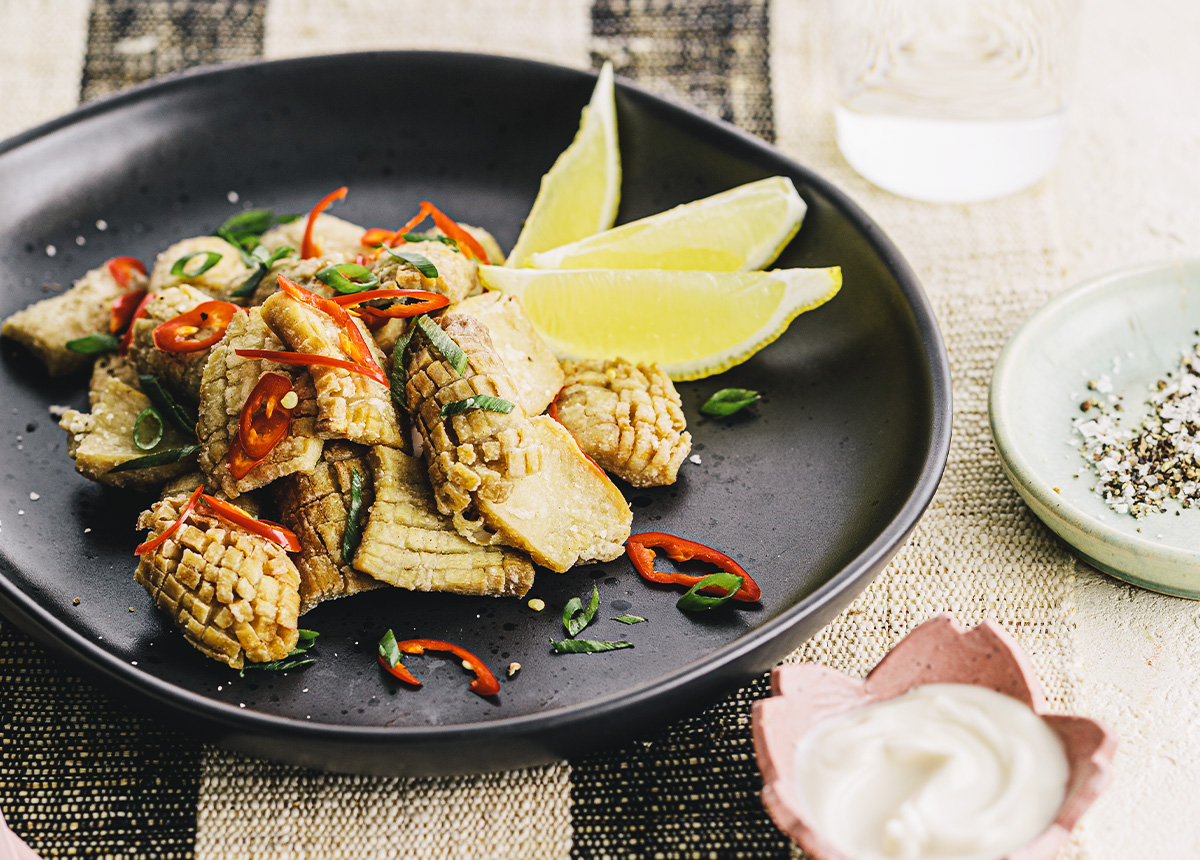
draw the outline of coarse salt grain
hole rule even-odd
[[[108,223],[102,219],[100,219],[95,222],[95,226],[98,231],[106,231],[108,227]]]
[[[57,253],[57,248],[53,245],[47,245],[45,248],[45,254],[49,257],[54,257]]]

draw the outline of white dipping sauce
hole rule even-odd
[[[972,684],[929,684],[901,696],[819,722],[797,742],[794,779],[810,825],[855,860],[997,860],[1036,838],[1054,819],[1065,794],[1069,765],[1060,739],[1030,708],[1009,696]]]

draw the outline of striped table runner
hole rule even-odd
[[[1024,642],[1057,710],[1077,710],[1073,631],[1073,561],[1025,509],[1002,475],[987,432],[987,380],[999,348],[1021,319],[1064,285],[1054,196],[1042,188],[990,204],[968,207],[926,207],[876,191],[850,172],[833,147],[822,0],[493,0],[213,0],[190,3],[179,0],[16,0],[0,4],[0,134],[7,135],[123,87],[198,64],[380,48],[436,48],[506,53],[587,68],[611,58],[618,73],[733,123],[780,146],[844,187],[878,219],[913,263],[931,296],[950,350],[955,396],[954,442],[945,480],[928,514],[893,563],[849,609],[790,659],[820,661],[855,674],[866,672],[910,628],[939,611],[952,610],[965,625],[995,617]],[[689,719],[617,750],[521,772],[429,780],[350,777],[303,771],[200,746],[119,705],[77,680],[6,623],[0,622],[0,804],[12,828],[44,857],[197,858],[786,858],[799,855],[767,818],[757,798],[761,786],[749,737],[749,705],[768,691],[765,677]]]

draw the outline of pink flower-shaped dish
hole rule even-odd
[[[1044,860],[1053,856],[1080,817],[1109,782],[1117,740],[1112,731],[1093,719],[1049,713],[1034,669],[1014,639],[1000,626],[989,620],[967,631],[946,613],[923,623],[901,642],[861,681],[816,664],[777,665],[772,674],[773,697],[755,703],[753,710],[753,736],[758,764],[764,780],[763,803],[778,827],[802,846],[816,860],[853,860],[806,820],[793,778],[796,743],[813,726],[827,718],[896,697],[925,684],[975,684],[1012,697],[1029,706],[1062,741],[1069,767],[1066,794],[1052,823],[1035,840],[1010,853],[1006,860]]]

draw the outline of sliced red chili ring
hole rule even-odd
[[[721,570],[743,578],[742,586],[731,598],[741,602],[754,602],[760,599],[762,591],[745,569],[726,554],[705,545],[667,533],[657,532],[648,532],[631,535],[626,542],[626,552],[637,572],[644,578],[655,583],[693,586],[705,577],[673,572],[659,571],[654,568],[655,547],[662,549],[674,561],[700,560],[715,565]]]
[[[405,243],[404,235],[410,232],[422,221],[429,216],[431,203],[422,202],[417,214],[402,226],[396,230],[387,244],[394,247],[394,246]]]
[[[387,385],[386,377],[376,362],[361,332],[350,316],[342,306],[335,302],[312,293],[284,276],[279,274],[278,281],[281,289],[293,298],[303,302],[331,317],[344,334],[339,345],[352,361],[363,367],[365,373]]]
[[[163,543],[180,528],[189,516],[203,493],[204,486],[200,485],[192,493],[187,503],[176,520],[162,532],[158,535],[138,545],[135,549],[135,555],[140,556],[155,549]]]
[[[239,436],[234,436],[226,457],[225,463],[228,470],[234,479],[239,481],[247,475],[263,462],[265,458],[253,459],[246,454],[242,447]]]
[[[205,504],[217,515],[253,534],[264,538],[290,552],[298,552],[300,548],[299,540],[294,533],[282,525],[268,520],[256,519],[239,507],[204,493],[202,497]]]
[[[389,243],[395,236],[395,232],[382,228],[369,228],[363,235],[360,240],[360,244],[364,246],[373,248],[381,244]]]
[[[421,682],[414,676],[407,669],[403,664],[398,662],[394,665],[390,664],[382,655],[377,655],[377,659],[380,665],[387,671],[395,677],[400,680],[415,686],[421,686]]]
[[[486,696],[494,695],[500,692],[499,682],[483,661],[471,652],[455,644],[439,640],[425,639],[413,639],[397,642],[397,648],[404,653],[418,655],[428,651],[443,651],[448,652],[459,658],[463,663],[476,677],[469,683],[469,689],[479,695]]]
[[[263,374],[243,405],[240,415],[238,436],[243,451],[250,459],[261,460],[266,458],[277,444],[288,435],[291,417],[296,404],[287,407],[285,398],[290,394],[295,398],[293,385],[287,377],[275,372],[268,372]]]
[[[309,213],[300,250],[300,255],[303,260],[320,255],[321,251],[313,240],[313,229],[318,216],[334,202],[345,198],[348,192],[348,188],[344,186],[328,194],[319,201]]]
[[[460,246],[465,246],[476,259],[485,264],[489,264],[489,257],[477,240],[464,229],[435,206],[427,201],[422,201],[422,208],[427,207],[436,225],[445,235],[459,243]]]
[[[338,368],[362,374],[374,380],[386,385],[382,372],[364,367],[351,361],[326,356],[303,353],[255,349],[239,349],[234,352],[240,356],[249,358],[266,359],[281,364],[301,366],[322,366]]]
[[[213,300],[205,302],[158,325],[153,332],[153,339],[156,347],[164,352],[177,353],[189,353],[201,351],[213,345],[222,339],[230,322],[237,311],[242,309],[227,301]]]
[[[120,256],[108,259],[105,264],[109,273],[120,286],[125,289],[130,289],[134,284],[133,274],[137,273],[144,276],[147,271],[145,264],[137,258],[130,256]]]
[[[110,333],[115,335],[123,331],[131,324],[134,313],[148,291],[141,289],[125,293],[113,300],[110,306]]]
[[[405,318],[433,312],[448,306],[449,297],[432,291],[397,289],[381,289],[346,295],[335,296],[330,300],[341,306],[351,308],[370,301],[392,298],[413,298],[419,301],[412,303],[396,302],[385,308],[371,307],[363,310],[369,310],[373,315],[392,318]]]
[[[136,321],[144,315],[149,302],[155,298],[155,294],[151,293],[147,293],[141,299],[131,316],[128,327],[123,336],[119,346],[119,351],[122,355],[126,354],[132,341],[134,329]]]

